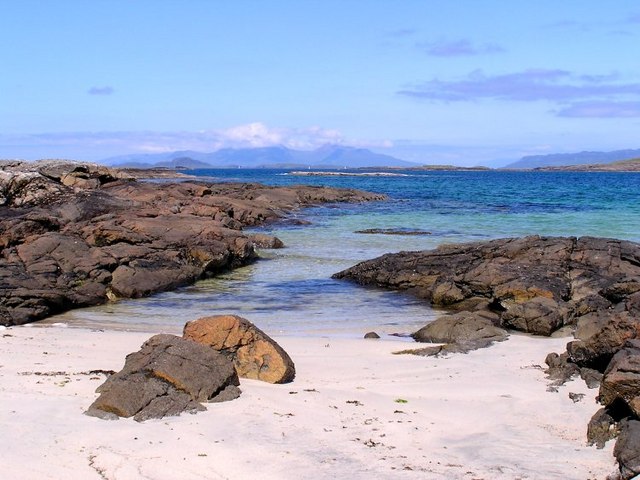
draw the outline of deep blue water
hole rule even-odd
[[[401,294],[368,289],[331,279],[332,274],[363,260],[393,251],[430,249],[440,244],[534,234],[548,235],[601,236],[640,241],[640,173],[504,172],[495,171],[431,172],[393,171],[408,176],[378,177],[352,176],[295,176],[284,170],[255,169],[229,169],[225,170],[195,170],[190,173],[218,181],[260,182],[271,185],[305,184],[355,188],[388,194],[389,201],[350,205],[324,205],[299,211],[292,214],[312,222],[307,226],[272,225],[262,229],[282,239],[288,248],[261,252],[263,261],[174,292],[160,294],[146,299],[122,301],[105,306],[71,312],[54,318],[49,321],[101,327],[179,332],[184,322],[201,316],[222,313],[241,314],[271,334],[336,335],[359,336],[370,330],[388,333],[412,331],[434,318],[434,312],[423,303]],[[370,228],[416,229],[431,233],[419,236],[367,235],[354,232]]]

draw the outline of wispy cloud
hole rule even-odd
[[[184,150],[191,150],[209,152],[224,148],[250,148],[280,145],[298,149],[313,149],[329,143],[365,147],[391,147],[391,141],[371,141],[346,137],[339,131],[316,126],[294,129],[288,128],[270,127],[260,122],[255,122],[225,129],[190,132],[181,131],[173,132],[128,131],[120,132],[76,132],[11,135],[0,135],[0,152],[21,152],[27,145],[32,152],[47,152],[44,156],[49,157],[57,155],[61,151],[83,151],[83,158],[100,159],[115,155],[130,153],[157,153]],[[7,156],[14,157],[14,153]]]
[[[222,130],[209,132],[221,146],[238,148],[249,147],[264,147],[278,145],[283,145],[291,148],[310,149],[329,143],[336,144],[345,144],[351,142],[357,142],[357,140],[347,140],[342,133],[334,129],[328,129],[317,126],[305,128],[292,128],[270,127],[260,122],[249,123]]]
[[[96,87],[95,86],[88,89],[87,92],[90,95],[111,95],[115,92],[114,88],[110,86]]]
[[[576,75],[568,71],[556,69],[531,69],[525,71],[499,75],[487,75],[481,70],[475,71],[460,79],[448,81],[434,79],[403,89],[397,92],[401,95],[418,99],[452,102],[473,101],[487,99],[491,100],[524,102],[545,101],[554,102],[565,106],[556,114],[564,116],[579,116],[580,111],[587,111],[583,107],[589,103],[593,105],[598,102],[611,105],[616,102],[627,107],[640,97],[640,83],[623,83],[618,81],[618,75]],[[612,117],[613,108],[608,113],[602,108],[600,117]],[[582,116],[599,116],[594,113]]]
[[[575,20],[570,20],[564,19],[542,25],[542,28],[546,29],[555,30],[562,30],[579,31],[586,32],[590,31],[594,28],[599,26],[600,24],[589,23],[585,22],[579,22]]]
[[[597,101],[589,102],[578,102],[561,109],[556,112],[558,116],[564,117],[581,118],[629,118],[640,117],[640,101],[636,102]]]
[[[434,42],[421,42],[416,45],[419,49],[432,56],[447,57],[470,56],[499,53],[506,51],[498,45],[489,43],[480,45],[474,45],[473,42],[467,39],[459,39],[457,40],[441,40]]]
[[[640,21],[640,12],[632,12],[624,17],[620,17],[616,19],[609,20],[589,21],[590,22],[564,19],[543,25],[542,28],[554,30],[563,30],[567,31],[588,33],[595,30],[599,30],[612,35],[631,35],[633,30],[629,30],[629,27],[635,27]]]

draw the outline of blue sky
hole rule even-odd
[[[209,152],[224,147],[283,145],[307,150],[328,143],[360,146],[422,164],[497,165],[532,154],[640,148],[640,2],[620,0],[509,1],[499,0],[418,1],[348,0],[247,1],[161,0],[0,0],[0,158],[71,158],[96,161],[113,155],[190,149]]]

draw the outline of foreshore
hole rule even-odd
[[[127,354],[137,350],[152,333],[89,330],[63,327],[16,326],[0,330],[0,400],[5,407],[0,414],[4,446],[0,453],[0,463],[11,478],[124,479],[210,479],[275,478],[426,479],[603,479],[615,471],[612,441],[601,450],[586,445],[585,427],[596,408],[597,389],[589,390],[579,378],[550,393],[541,362],[549,351],[562,351],[569,338],[535,338],[517,334],[489,348],[442,358],[391,354],[407,345],[393,340],[275,337],[296,363],[297,376],[293,383],[277,385],[241,379],[242,396],[235,401],[207,405],[208,411],[138,423],[130,419],[106,421],[82,414],[98,395],[93,390],[106,379],[100,370],[120,370]]]

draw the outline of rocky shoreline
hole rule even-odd
[[[134,298],[177,287],[256,260],[256,247],[275,248],[283,246],[279,239],[266,235],[245,233],[242,228],[277,221],[305,206],[327,203],[383,200],[384,196],[353,190],[303,186],[285,187],[191,181],[151,183],[138,181],[128,172],[85,163],[50,161],[42,162],[0,162],[0,326],[22,325],[68,309],[98,304],[122,298]],[[334,276],[367,285],[406,291],[446,311],[444,315],[413,334],[415,341],[442,344],[400,352],[429,356],[474,350],[506,339],[512,330],[548,337],[559,333],[575,335],[563,353],[547,355],[548,377],[558,385],[579,374],[591,388],[599,387],[599,401],[605,406],[594,415],[588,427],[589,442],[601,446],[617,435],[614,453],[620,466],[620,478],[629,479],[640,471],[640,244],[604,238],[554,238],[534,236],[460,245],[444,245],[433,251],[390,254],[359,264]]]
[[[613,239],[585,237],[577,238],[533,236],[458,245],[445,245],[431,251],[390,253],[335,274],[334,278],[350,280],[364,285],[405,291],[449,312],[412,335],[417,341],[445,344],[401,352],[425,355],[467,351],[504,340],[510,330],[548,337],[559,331],[573,335],[575,340],[569,342],[563,354],[552,353],[546,359],[550,378],[560,383],[579,374],[591,388],[600,386],[599,401],[605,406],[595,414],[588,428],[588,440],[599,446],[619,434],[614,453],[620,465],[621,478],[628,479],[640,473],[640,244]]]
[[[128,172],[93,164],[61,161],[22,162],[0,161],[0,325],[17,325],[35,321],[66,310],[99,304],[120,298],[136,298],[175,288],[228,269],[247,264],[257,259],[256,247],[277,248],[283,245],[279,239],[264,234],[247,234],[242,228],[276,221],[303,207],[326,203],[382,200],[385,196],[353,190],[306,186],[272,187],[256,184],[214,183],[191,181],[153,183],[136,181]]]

